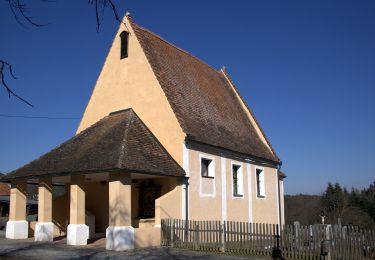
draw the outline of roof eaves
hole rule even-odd
[[[89,170],[81,171],[65,172],[55,173],[45,174],[38,176],[39,175],[23,176],[9,177],[5,175],[1,177],[0,178],[0,182],[6,183],[10,183],[12,181],[22,179],[36,179],[48,177],[54,177],[69,176],[78,174],[82,174],[87,175],[87,174],[106,173],[139,173],[151,175],[177,177],[184,177],[184,175],[177,175],[165,174],[164,172],[147,170],[147,171],[133,169],[123,168],[109,168],[111,169]]]
[[[193,136],[189,135],[185,138],[185,142],[188,144],[196,144],[201,145],[215,149],[216,149],[221,152],[220,153],[220,154],[225,153],[232,154],[237,156],[241,159],[246,160],[250,160],[254,162],[255,163],[273,167],[276,168],[279,166],[279,162],[268,159],[265,159],[265,158],[239,152],[226,148],[218,146],[213,145],[196,140]]]

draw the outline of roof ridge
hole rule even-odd
[[[133,123],[134,115],[134,110],[130,108],[130,109],[125,110],[130,113],[129,118],[129,120],[127,120],[123,138],[121,142],[120,150],[119,152],[119,156],[117,164],[118,168],[121,168],[123,161],[123,159],[126,155],[126,151],[125,147],[127,142],[129,129],[130,129],[130,125]],[[120,113],[122,112],[117,112]]]
[[[140,29],[147,32],[151,34],[159,39],[172,47],[173,47],[179,51],[184,53],[190,56],[211,69],[216,72],[220,74],[220,70],[215,69],[215,68],[206,62],[200,59],[186,50],[183,49],[165,39],[159,35],[146,28],[142,26],[141,26],[135,22],[134,21],[131,16],[128,16],[128,18],[132,26],[134,25]]]
[[[136,113],[134,110],[132,110],[133,114],[133,118],[137,118],[140,123],[145,129],[147,131],[148,131],[153,138],[154,140],[165,153],[177,166],[182,168],[162,144],[159,140],[147,126],[142,120]]]

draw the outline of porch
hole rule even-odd
[[[29,182],[38,183],[38,212],[36,220],[27,221],[26,214],[27,185],[25,180],[12,181],[9,217],[6,230],[6,238],[15,239],[22,239],[34,236],[35,241],[52,241],[66,236],[68,245],[86,245],[89,239],[106,237],[106,248],[112,250],[125,250],[134,248],[160,245],[160,225],[161,217],[167,217],[171,215],[179,215],[174,197],[181,193],[182,179],[162,176],[154,176],[145,174],[111,173],[91,174],[74,176],[52,177],[40,179],[30,179]],[[60,194],[54,193],[54,185],[58,185]]]
[[[137,247],[160,245],[160,218],[181,217],[182,186],[185,182],[184,171],[173,159],[133,111],[129,109],[111,114],[66,142],[32,162],[4,176],[0,181],[11,183],[9,218],[6,228],[6,238],[21,239],[34,235],[36,241],[51,241],[56,237],[66,236],[68,245],[86,245],[89,238],[102,235],[106,237],[106,248],[112,250],[125,250]],[[38,212],[36,221],[26,221],[27,182],[38,184]],[[57,186],[65,188],[58,194],[54,191]]]

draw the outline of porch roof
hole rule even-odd
[[[18,169],[11,172],[3,176],[0,181],[9,181],[13,179],[32,178],[38,178],[50,175],[54,176],[95,173],[100,172],[133,172],[169,176],[181,177],[185,175],[184,171],[174,159],[170,155],[132,109],[128,109],[122,111],[114,112],[59,146],[35,160]]]

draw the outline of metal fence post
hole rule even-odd
[[[281,235],[279,231],[280,231],[279,226],[280,225],[276,224],[276,236],[275,234],[276,242],[276,248],[273,248],[272,253],[272,257],[275,259],[283,259],[282,256],[282,251],[280,245]]]

